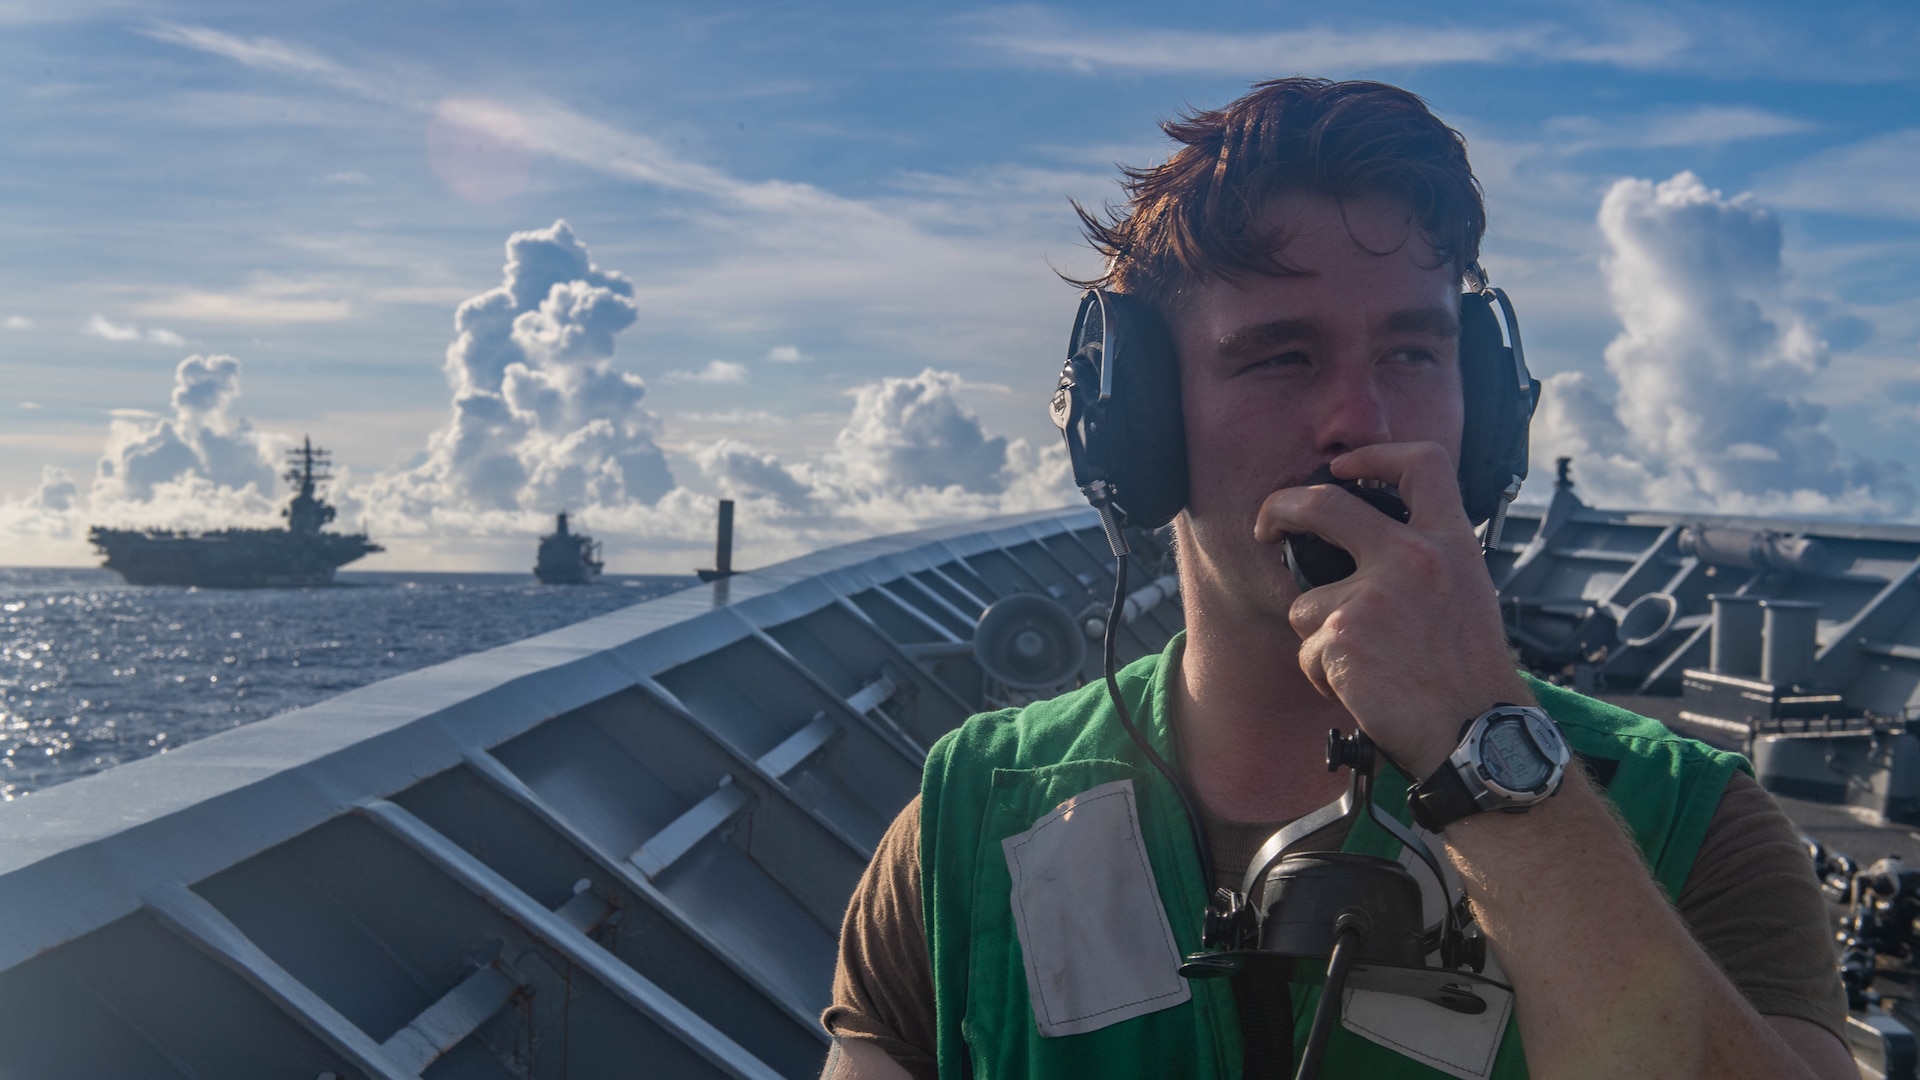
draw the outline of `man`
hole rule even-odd
[[[1515,814],[1466,813],[1439,830],[1512,998],[1472,1020],[1412,999],[1347,998],[1322,1075],[1852,1077],[1841,1033],[1844,1009],[1817,890],[1790,826],[1737,762],[1649,722],[1517,675],[1456,477],[1465,413],[1459,356],[1461,279],[1476,259],[1485,218],[1460,138],[1410,93],[1378,84],[1294,79],[1261,84],[1234,104],[1166,125],[1181,148],[1162,166],[1128,173],[1129,204],[1108,223],[1081,215],[1110,268],[1101,285],[1148,300],[1166,317],[1178,363],[1191,490],[1175,525],[1187,631],[1160,656],[1130,665],[1119,682],[1142,726],[1177,765],[1199,809],[1220,880],[1202,883],[1173,791],[1122,738],[1102,685],[1015,712],[973,718],[931,754],[921,796],[890,829],[848,912],[828,1029],[836,1035],[828,1077],[1291,1076],[1312,989],[1178,980],[1168,959],[1196,947],[1198,914],[1210,887],[1235,881],[1260,839],[1338,796],[1345,779],[1324,770],[1325,732],[1360,728],[1405,778],[1439,777],[1469,721],[1501,705],[1543,705],[1577,750],[1620,764],[1606,786],[1570,767],[1556,796]],[[1301,593],[1278,546],[1289,533],[1315,533],[1353,554],[1352,577]],[[1412,513],[1401,525],[1336,486],[1305,483],[1323,465],[1337,477],[1395,485]]]

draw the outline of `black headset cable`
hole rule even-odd
[[[1188,791],[1177,772],[1150,744],[1135,724],[1117,684],[1117,647],[1127,593],[1129,555],[1120,553],[1116,558],[1116,578],[1114,595],[1107,618],[1104,642],[1104,676],[1109,695],[1117,711],[1124,730],[1152,764],[1169,782],[1178,796],[1191,827],[1203,874],[1203,894],[1211,898],[1216,886],[1216,870],[1203,825]]]

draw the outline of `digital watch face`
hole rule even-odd
[[[1545,760],[1526,731],[1524,720],[1518,716],[1502,718],[1488,725],[1480,742],[1480,758],[1490,780],[1501,787],[1518,792],[1535,790],[1547,780],[1551,772],[1551,763]]]

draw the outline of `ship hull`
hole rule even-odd
[[[974,619],[995,600],[1038,593],[1072,612],[1103,602],[1114,586],[1098,518],[1082,508],[871,540],[644,602],[552,633],[404,675],[0,806],[0,1071],[9,1076],[126,1076],[245,1080],[258,1076],[628,1076],[638,1071],[691,1080],[812,1080],[829,1048],[817,1018],[829,1001],[838,929],[850,895],[887,824],[918,791],[928,746],[974,711],[1021,703],[977,661]],[[1122,662],[1161,649],[1182,623],[1172,599],[1137,611],[1118,642]],[[1099,678],[1091,655],[1061,684]],[[1136,558],[1155,550],[1151,535],[1132,533]]]
[[[337,568],[382,548],[358,535],[296,534],[281,530],[235,530],[192,536],[124,530],[95,529],[92,540],[106,557],[105,565],[133,585],[220,588],[312,587],[332,584]]]
[[[537,580],[546,585],[587,585],[595,583],[601,574],[603,564],[598,557],[600,545],[586,535],[568,532],[567,515],[563,512],[557,516],[555,533],[541,537],[534,572]]]
[[[580,564],[566,565],[542,565],[536,566],[534,573],[538,581],[547,585],[589,585],[597,582],[600,574],[599,569]]]

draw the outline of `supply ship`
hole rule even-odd
[[[94,526],[88,538],[105,558],[104,567],[117,571],[129,584],[240,588],[317,586],[332,584],[336,568],[383,549],[363,533],[343,534],[323,531],[337,511],[316,494],[317,485],[328,480],[328,451],[314,448],[309,439],[289,455],[289,470],[282,476],[297,492],[282,514],[288,523],[284,529],[233,528],[196,534],[162,529],[118,529]]]
[[[556,515],[556,532],[541,537],[534,573],[542,584],[591,584],[597,581],[604,565],[600,557],[600,544],[588,536],[570,531],[568,512],[562,511]]]

